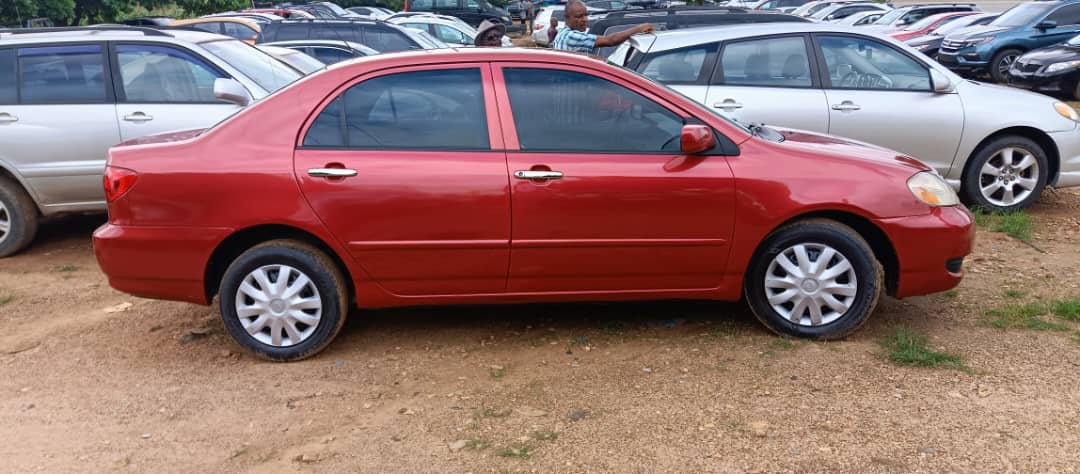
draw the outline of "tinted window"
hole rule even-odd
[[[774,86],[787,87],[810,87],[811,81],[808,58],[804,39],[800,37],[783,37],[739,42],[726,45],[723,49],[721,59],[721,75],[719,83],[732,85]]]
[[[281,24],[274,32],[274,38],[266,38],[267,40],[278,41],[303,40],[308,39],[309,33],[309,23],[291,23],[289,24]]]
[[[127,102],[194,102],[213,103],[218,101],[214,96],[213,90],[215,79],[224,76],[215,71],[199,59],[188,53],[171,48],[145,45],[118,45],[116,49],[123,89]]]
[[[433,0],[414,0],[409,2],[408,9],[411,11],[433,11]]]
[[[443,25],[438,24],[433,25],[436,34],[435,36],[440,40],[446,43],[467,44],[473,44],[473,41],[456,29]]]
[[[521,149],[528,151],[583,151],[645,153],[667,152],[678,153],[680,145],[679,139],[683,122],[680,117],[656,103],[632,91],[603,79],[581,73],[559,70],[506,68],[504,74]]]
[[[104,102],[106,97],[103,60],[101,47],[97,45],[46,47],[34,48],[21,48],[18,52],[19,69],[21,73],[21,98],[23,103],[93,103]]]
[[[224,29],[224,34],[237,39],[246,40],[250,40],[256,37],[257,35],[256,31],[246,26],[236,23],[232,23],[224,22],[222,25]]]
[[[312,47],[311,50],[314,57],[325,64],[329,65],[349,59],[353,57],[351,53],[337,48],[321,47]]]
[[[346,127],[344,144],[351,148],[374,149],[396,148],[401,149],[478,150],[490,148],[483,98],[480,69],[451,70],[411,72],[382,76],[359,83],[345,91],[343,111]],[[337,139],[331,136],[336,112],[332,106],[319,115],[305,139],[304,146],[339,146]]]
[[[361,25],[348,23],[341,23],[339,24],[332,24],[321,27],[315,27],[311,33],[312,38],[327,39],[356,42],[362,42],[363,27]]]
[[[189,26],[193,29],[217,34],[221,34],[221,28],[220,23],[216,22],[210,23],[198,23]]]
[[[452,9],[456,9],[458,6],[457,0],[435,0],[435,8],[442,10]]]
[[[829,78],[833,88],[885,90],[915,90],[926,91],[930,90],[930,81],[928,69],[916,61],[894,49],[878,42],[854,37],[836,37],[822,36],[819,40],[828,71]]]
[[[357,41],[381,52],[393,52],[409,50],[414,48],[415,44],[401,32],[379,27],[373,27],[371,28],[365,28],[363,41]]]
[[[7,49],[5,50],[0,50],[0,104],[9,104],[16,103],[17,99],[15,59],[15,49]]]
[[[715,45],[705,45],[700,47],[666,52],[647,56],[637,68],[643,75],[664,83],[696,83],[703,74],[703,66],[709,49],[715,48]]]
[[[307,132],[303,145],[311,147],[345,147],[345,126],[343,110],[344,102],[343,97],[338,97],[320,113]]]
[[[1061,7],[1046,17],[1045,21],[1056,21],[1058,26],[1067,25],[1073,25],[1080,24],[1080,4],[1073,4]]]

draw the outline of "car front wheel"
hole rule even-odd
[[[36,206],[30,197],[16,182],[0,176],[0,258],[12,255],[26,247],[33,240],[38,228],[38,218]]]
[[[969,205],[990,211],[1011,212],[1026,208],[1038,199],[1047,182],[1049,169],[1046,155],[1042,147],[1028,138],[1017,136],[1005,136],[991,141],[978,149],[966,165],[961,191],[962,196]]]
[[[1005,49],[995,54],[992,59],[990,65],[990,75],[994,82],[999,83],[1006,83],[1008,80],[1008,72],[1011,66],[1022,53],[1022,51],[1015,49]]]
[[[222,279],[219,296],[219,304],[225,327],[236,342],[256,355],[272,361],[293,361],[309,357],[323,350],[336,336],[342,327],[348,310],[347,286],[340,270],[326,254],[316,248],[301,242],[289,240],[275,240],[258,245],[241,254],[227,269]]]
[[[883,270],[869,246],[859,234],[849,227],[831,220],[811,219],[787,225],[770,235],[752,260],[744,287],[746,298],[754,314],[767,327],[778,334],[813,339],[839,339],[855,331],[866,321],[876,306],[883,284]]]

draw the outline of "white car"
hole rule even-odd
[[[965,80],[901,42],[858,29],[818,23],[774,23],[669,31],[631,37],[608,59],[668,85],[724,115],[746,123],[757,122],[847,137],[898,151],[927,163],[957,189],[969,204],[990,210],[1011,211],[1024,208],[1037,200],[1045,186],[1080,186],[1080,117],[1072,107],[1044,95]]]
[[[432,15],[417,15],[400,18],[396,18],[389,21],[400,26],[420,30],[429,34],[450,46],[474,46],[478,31],[470,25]],[[501,39],[502,46],[513,46],[511,40],[504,35]]]
[[[886,10],[879,11],[865,11],[859,12],[838,20],[831,22],[836,25],[849,26],[867,26],[876,21],[888,11]]]
[[[532,41],[536,44],[542,46],[548,46],[548,30],[550,27],[551,17],[555,16],[559,22],[558,28],[565,28],[565,5],[550,5],[542,8],[536,15],[533,25]],[[587,6],[588,18],[589,23],[601,19],[606,15],[606,11]]]
[[[279,46],[264,44],[254,46],[258,49],[270,55],[302,73],[306,75],[325,69],[326,64],[298,50]]]
[[[816,21],[831,22],[838,21],[857,13],[868,11],[883,13],[893,9],[891,7],[883,4],[868,2],[861,2],[857,3],[845,3],[833,5],[823,8],[810,16],[809,18]]]

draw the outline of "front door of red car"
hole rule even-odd
[[[505,290],[509,254],[510,204],[505,158],[488,64],[399,69],[360,78],[335,98],[329,98],[316,118],[308,125],[295,155],[295,171],[307,199],[330,231],[367,273],[388,291],[401,295],[500,293]]]
[[[495,82],[506,86],[498,89],[501,117],[514,119],[504,127],[511,186],[513,221],[508,292],[587,292],[629,290],[679,290],[721,287],[734,221],[734,186],[732,173],[724,156],[688,156],[680,152],[680,132],[685,120],[674,108],[614,77],[602,77],[591,71],[568,68],[508,65],[494,69]]]

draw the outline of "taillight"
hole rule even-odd
[[[131,189],[135,184],[137,177],[137,173],[129,169],[111,166],[106,166],[103,182],[106,199],[107,202],[112,202],[118,199]]]

